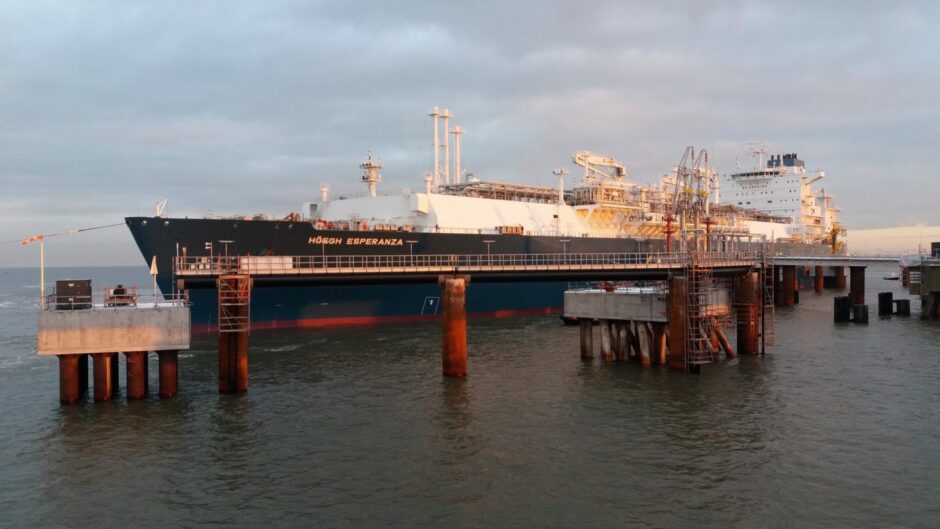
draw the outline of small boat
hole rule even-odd
[[[900,276],[896,273],[893,273],[883,276],[884,281],[885,280],[900,280]]]

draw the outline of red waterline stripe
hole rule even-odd
[[[405,315],[401,316],[371,316],[349,317],[318,318],[260,321],[251,323],[251,330],[262,330],[296,328],[321,328],[347,326],[361,326],[383,324],[405,323],[437,320],[439,315]],[[468,313],[468,318],[501,318],[532,315],[540,315],[559,314],[563,312],[563,307],[542,307],[544,308],[486,311]],[[205,334],[217,331],[217,326],[213,324],[192,325],[191,334]]]

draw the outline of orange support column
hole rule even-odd
[[[667,340],[666,325],[661,323],[653,323],[654,334],[655,352],[653,358],[653,364],[666,364],[667,360]]]
[[[234,392],[235,385],[230,374],[231,370],[231,352],[238,344],[234,344],[233,333],[220,333],[218,339],[218,390],[221,394]]]
[[[850,266],[850,289],[849,296],[852,305],[861,305],[865,303],[865,266]]]
[[[250,295],[252,280],[248,275],[228,275],[220,278],[217,282],[219,301],[218,373],[219,393],[235,393],[248,391],[248,339],[250,328]]]
[[[846,284],[845,267],[843,266],[833,266],[834,276],[834,289],[839,290],[843,290],[846,288]]]
[[[443,375],[451,377],[463,377],[467,375],[467,346],[466,307],[465,302],[467,285],[470,277],[462,276],[442,276],[439,280],[442,292],[442,361]]]
[[[144,398],[146,394],[145,373],[146,353],[139,351],[133,352],[125,352],[126,363],[126,388],[128,400],[138,400]]]
[[[758,291],[758,274],[754,272],[749,272],[736,280],[735,299],[737,322],[737,352],[742,355],[756,355],[758,351],[760,297]]]
[[[77,401],[80,396],[79,371],[80,355],[58,355],[59,365],[60,401],[63,404],[68,404]]]
[[[818,294],[823,293],[824,289],[824,266],[815,266],[814,273],[814,291]]]
[[[176,395],[178,390],[178,351],[171,350],[169,351],[158,351],[159,361],[159,398],[170,398]]]
[[[248,332],[237,333],[236,342],[237,348],[235,352],[234,364],[235,372],[235,392],[246,392],[248,388]]]
[[[111,400],[113,392],[112,369],[113,353],[95,353],[91,355],[93,359],[94,383],[94,400],[97,401]]]
[[[685,277],[674,277],[669,280],[668,308],[667,306],[669,341],[669,364],[672,369],[687,370],[685,352],[686,340],[687,292],[687,281]]]

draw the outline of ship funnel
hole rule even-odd
[[[432,179],[433,185],[439,185],[440,168],[439,155],[439,125],[438,121],[441,116],[439,109],[436,105],[428,116],[432,117],[433,123],[433,140],[432,144],[433,148],[433,158]]]
[[[453,181],[458,184],[462,183],[461,150],[461,136],[465,131],[459,126],[455,126],[450,132],[454,137],[454,143],[455,165]]]

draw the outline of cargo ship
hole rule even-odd
[[[707,152],[688,147],[678,163],[655,183],[643,185],[630,181],[625,165],[610,157],[586,151],[575,152],[571,160],[581,170],[570,189],[565,188],[566,169],[552,171],[558,185],[532,185],[482,180],[471,176],[460,166],[461,127],[448,127],[449,112],[436,109],[430,115],[434,121],[434,166],[424,175],[421,190],[380,191],[382,162],[369,155],[360,164],[365,193],[332,197],[324,184],[319,200],[304,203],[301,210],[273,220],[261,214],[206,218],[170,218],[163,214],[161,205],[152,217],[127,217],[125,221],[148,266],[155,258],[160,271],[172,271],[178,257],[200,258],[210,263],[215,256],[393,256],[598,253],[648,253],[689,250],[689,245],[705,245],[713,250],[766,248],[769,242],[777,254],[826,255],[845,251],[838,238],[843,231],[830,195],[810,188],[822,175],[808,175],[796,155],[771,156],[765,168],[758,156],[758,168],[722,178],[710,167]],[[441,294],[436,284],[374,284],[370,285],[314,285],[254,287],[250,310],[253,328],[312,327],[435,319]],[[467,310],[471,316],[499,316],[560,313],[567,281],[477,283],[467,293]],[[217,325],[217,308],[214,289],[191,290],[193,331],[210,331]],[[756,196],[779,200],[798,197],[785,208],[761,207]],[[164,294],[175,290],[173,273],[161,273],[157,282]],[[722,185],[731,202],[719,201]],[[448,137],[454,139],[452,165]]]

